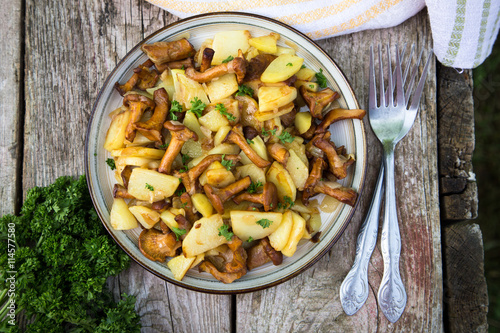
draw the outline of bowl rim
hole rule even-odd
[[[101,87],[93,105],[87,128],[85,142],[85,173],[87,184],[94,208],[106,230],[123,251],[139,265],[157,277],[165,281],[180,287],[195,291],[209,294],[228,295],[232,295],[248,293],[266,289],[278,285],[295,277],[304,272],[320,260],[333,246],[340,238],[351,221],[360,203],[360,198],[364,188],[366,178],[367,164],[367,159],[365,158],[363,163],[359,186],[357,191],[358,197],[353,208],[346,218],[346,222],[339,230],[336,236],[331,239],[317,255],[304,265],[300,267],[295,271],[281,278],[274,281],[253,287],[235,290],[221,290],[207,289],[186,284],[162,274],[143,263],[134,255],[114,236],[97,206],[98,205],[94,196],[94,190],[90,179],[89,164],[89,136],[99,102],[105,89],[114,73],[118,70],[128,57],[145,43],[157,35],[179,24],[183,24],[190,21],[194,21],[200,18],[209,17],[250,17],[268,21],[274,24],[278,24],[305,39],[316,47],[318,51],[328,58],[338,71],[340,75],[347,84],[349,90],[354,100],[355,105],[359,110],[359,103],[353,90],[351,85],[343,72],[329,54],[325,51],[313,40],[305,34],[290,26],[277,20],[257,14],[229,11],[227,12],[216,12],[201,14],[179,20],[157,30],[139,42],[131,49],[127,53],[107,76]],[[367,146],[366,139],[366,132],[363,121],[359,121],[362,131],[362,143],[364,147],[365,155]]]

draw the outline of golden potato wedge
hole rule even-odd
[[[311,112],[300,112],[296,114],[294,122],[296,130],[297,129],[299,133],[299,134],[303,134],[308,131],[311,126],[312,122],[312,117],[310,113]]]
[[[305,183],[309,175],[308,166],[305,165],[295,152],[294,150],[289,150],[290,155],[287,163],[286,168],[290,175],[296,188],[301,192],[304,188]]]
[[[257,167],[255,164],[251,163],[236,168],[237,170],[240,174],[241,178],[243,178],[249,175],[253,183],[261,182],[264,185],[266,182],[266,177],[264,169]]]
[[[210,103],[204,88],[201,84],[189,78],[184,74],[177,73],[178,83],[178,91],[176,86],[175,98],[178,102],[184,105],[185,109],[191,109],[191,102],[197,98],[202,102],[206,104]]]
[[[269,161],[269,157],[267,151],[267,149],[264,142],[260,136],[256,136],[249,144],[250,146],[257,154],[258,155],[265,160]],[[246,155],[243,151],[240,153],[241,159],[241,163],[245,165],[250,164],[252,164],[252,162]]]
[[[106,135],[104,144],[104,148],[110,152],[113,150],[118,149],[125,147],[125,134],[127,126],[128,125],[131,113],[130,111],[126,111],[116,115],[112,120],[109,128]]]
[[[128,148],[118,149],[111,151],[111,155],[114,157],[140,157],[150,159],[162,159],[165,153],[165,150],[159,149],[150,148],[142,147],[126,147]]]
[[[156,171],[140,168],[134,168],[129,179],[128,190],[129,194],[140,200],[151,202],[159,201],[172,196],[175,192],[180,183],[178,178],[173,176],[163,174]]]
[[[202,142],[201,141],[205,136],[201,130],[200,127],[200,123],[199,125],[198,119],[194,113],[190,112],[186,112],[184,117],[183,124],[189,129],[197,134],[198,138],[198,142]]]
[[[173,258],[167,263],[167,267],[171,270],[175,279],[180,281],[184,277],[188,270],[189,270],[196,259],[196,257],[190,257],[186,258],[183,254],[180,255]]]
[[[204,217],[194,223],[193,228],[188,233],[183,241],[182,246],[184,255],[188,257],[193,257],[226,243],[229,241],[224,237],[219,235],[219,228],[224,225],[221,215],[217,214],[214,214],[208,218]]]
[[[295,107],[294,103],[290,101],[290,103],[280,107],[277,109],[275,109],[267,111],[260,111],[255,113],[255,117],[260,121],[266,121],[275,119],[280,117],[281,116],[291,112]],[[279,136],[278,132],[276,134]]]
[[[296,74],[297,80],[310,81],[315,77],[316,72],[311,69],[307,68],[301,68]]]
[[[200,193],[196,193],[190,197],[196,210],[201,213],[204,217],[210,217],[213,213],[213,207],[209,199],[204,194]]]
[[[234,210],[230,212],[233,233],[243,240],[247,240],[250,236],[254,239],[261,239],[273,233],[279,226],[282,220],[282,214],[273,212],[243,211],[234,211]]]
[[[201,125],[209,129],[213,132],[217,132],[221,127],[225,126],[229,126],[229,122],[228,119],[216,110],[215,109],[200,117],[198,120]]]
[[[288,79],[294,75],[300,70],[303,63],[304,59],[299,57],[295,55],[287,54],[280,54],[276,59],[272,61],[262,74],[261,77],[261,81],[265,83],[274,83],[284,81]]]
[[[240,48],[243,53],[246,53],[250,47],[249,40],[251,36],[250,32],[246,30],[238,30],[236,31],[222,31],[215,34],[212,44],[212,48],[215,52],[212,61],[212,65],[219,65],[230,56],[234,58],[238,56],[238,51]]]
[[[297,88],[285,85],[283,86],[263,86],[258,89],[259,107],[259,112],[271,111],[292,103],[296,99],[297,95]]]
[[[169,210],[165,210],[160,214],[160,218],[171,230],[174,228],[178,228],[179,226],[177,221],[175,220],[176,214],[175,214]]]
[[[297,190],[293,181],[289,173],[279,162],[275,161],[270,167],[266,174],[266,180],[275,184],[277,188],[279,200],[282,202],[285,202],[284,196],[289,197],[292,201],[296,201],[296,192]]]
[[[232,127],[230,126],[221,126],[217,132],[214,137],[214,147],[220,145],[230,131]]]
[[[291,232],[293,224],[292,212],[288,210],[283,213],[282,221],[279,227],[272,233],[268,236],[271,246],[277,251],[282,251],[285,247],[288,242]]]
[[[228,170],[225,167],[221,169],[217,169],[207,170],[206,174],[207,184],[218,188],[222,188],[230,184],[235,182],[235,178],[232,172]]]
[[[131,213],[127,204],[122,198],[114,198],[112,206],[110,213],[110,223],[113,229],[118,230],[128,230],[133,229],[139,226],[136,217]]]
[[[277,46],[277,50],[274,54],[274,55],[279,56],[285,54],[291,55],[295,55],[296,53],[295,49],[288,47]]]
[[[210,101],[214,103],[230,96],[238,90],[238,85],[235,73],[229,73],[211,81],[211,82],[207,83],[207,91]]]
[[[133,206],[129,208],[130,211],[135,217],[142,225],[143,227],[147,229],[151,229],[155,224],[159,222],[160,218],[160,214],[157,212],[147,207],[141,206]]]
[[[283,255],[290,257],[294,254],[297,248],[298,243],[302,238],[304,233],[305,227],[305,219],[298,214],[292,211],[293,226],[291,231],[290,236],[286,245],[281,251]]]
[[[203,261],[205,257],[205,253],[204,253],[197,255],[195,258],[194,262],[192,263],[190,268],[194,268],[195,267]]]
[[[276,53],[277,51],[277,41],[279,40],[280,36],[279,34],[275,33],[270,33],[269,35],[251,38],[249,40],[249,44],[254,47],[260,51],[267,53]]]
[[[218,169],[225,169],[225,167],[218,161],[214,161],[216,162],[211,163],[208,167],[202,174],[199,178],[200,185],[204,186],[207,182],[207,173],[209,170]]]

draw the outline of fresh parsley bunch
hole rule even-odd
[[[118,274],[128,267],[130,259],[112,240],[103,227],[94,209],[89,195],[85,177],[82,176],[75,180],[70,177],[61,177],[48,187],[35,187],[28,192],[19,216],[7,215],[0,218],[0,236],[3,240],[0,244],[0,288],[5,291],[8,287],[4,278],[9,275],[7,239],[10,227],[15,226],[15,257],[16,289],[15,301],[17,312],[24,310],[24,317],[31,319],[26,332],[140,332],[139,317],[134,309],[135,297],[124,295],[121,301],[115,303],[111,294],[106,287],[107,278]],[[18,331],[18,327],[7,325],[8,318],[1,318],[0,327],[4,330]],[[4,305],[4,298],[0,305]]]

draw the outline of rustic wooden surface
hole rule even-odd
[[[477,185],[472,166],[472,157],[474,149],[474,115],[472,91],[473,91],[472,70],[466,70],[461,74],[454,69],[443,66],[438,66],[438,115],[439,165],[439,176],[442,196],[441,201],[441,216],[444,221],[452,222],[477,218],[478,203],[477,196]]]
[[[484,254],[481,230],[477,224],[467,224],[461,223],[448,226],[443,230],[443,244],[447,250],[444,255],[446,277],[444,281],[444,304],[447,315],[445,322],[449,332],[478,332],[484,333],[488,331],[487,319],[488,305],[488,296],[484,272]]]
[[[264,291],[236,296],[222,296],[202,294],[186,290],[164,282],[134,264],[119,276],[108,282],[117,298],[123,291],[137,296],[137,309],[142,318],[143,332],[254,332],[315,331],[321,332],[396,331],[443,331],[441,239],[440,229],[438,156],[436,67],[433,63],[429,72],[420,113],[410,133],[400,143],[396,152],[397,191],[403,243],[401,267],[402,277],[407,289],[408,303],[402,318],[395,324],[390,324],[378,309],[375,296],[381,279],[383,266],[379,247],[375,250],[369,270],[371,293],[366,304],[354,317],[344,315],[339,301],[338,290],[353,261],[355,238],[370,201],[380,162],[380,147],[367,124],[368,154],[373,157],[368,166],[364,193],[360,198],[360,206],[343,236],[327,255],[305,273],[281,285]],[[116,0],[76,2],[65,0],[56,2],[27,0],[9,2],[19,17],[8,16],[8,23],[1,26],[2,36],[14,36],[9,45],[2,43],[2,66],[22,63],[20,55],[24,53],[24,68],[2,67],[0,146],[2,150],[1,212],[12,212],[21,191],[16,192],[15,176],[22,180],[22,193],[33,186],[46,186],[62,175],[78,175],[84,172],[83,153],[86,128],[93,103],[105,78],[127,51],[147,35],[176,20],[173,16],[141,0],[131,1]],[[432,45],[426,11],[397,27],[383,30],[363,32],[322,41],[320,45],[335,59],[353,86],[362,107],[367,105],[367,83],[368,47],[374,43],[383,42],[398,43],[415,42],[418,49]],[[6,90],[4,82],[13,87],[24,77],[24,87]],[[14,32],[24,16],[26,23],[17,35],[17,46]],[[22,150],[23,154],[15,154],[16,148]]]

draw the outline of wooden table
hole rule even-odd
[[[365,187],[358,210],[342,237],[320,261],[300,276],[278,286],[263,291],[235,296],[208,295],[187,290],[162,281],[133,263],[129,269],[108,282],[117,298],[123,292],[137,296],[136,310],[140,313],[144,332],[335,332],[414,331],[418,332],[453,331],[484,331],[486,327],[487,297],[483,271],[481,234],[477,225],[449,223],[476,217],[477,198],[471,160],[474,144],[471,71],[459,73],[433,62],[427,79],[420,112],[412,129],[398,146],[396,153],[397,191],[402,239],[401,272],[408,292],[408,302],[402,318],[395,324],[390,324],[379,310],[375,296],[384,270],[379,245],[374,251],[369,269],[371,292],[365,306],[353,317],[345,315],[340,304],[338,290],[353,262],[356,235],[369,205],[379,168],[381,148],[366,121],[369,161]],[[78,175],[84,172],[84,144],[87,125],[95,98],[106,77],[125,54],[146,36],[176,20],[174,16],[141,0],[74,1],[68,0],[55,1],[14,0],[2,2],[0,6],[5,16],[1,25],[0,136],[0,214],[16,212],[28,188],[47,185],[61,175]],[[417,49],[433,47],[426,10],[395,28],[357,33],[318,42],[339,65],[352,85],[362,108],[367,108],[368,47],[385,41],[391,44],[416,43]]]

